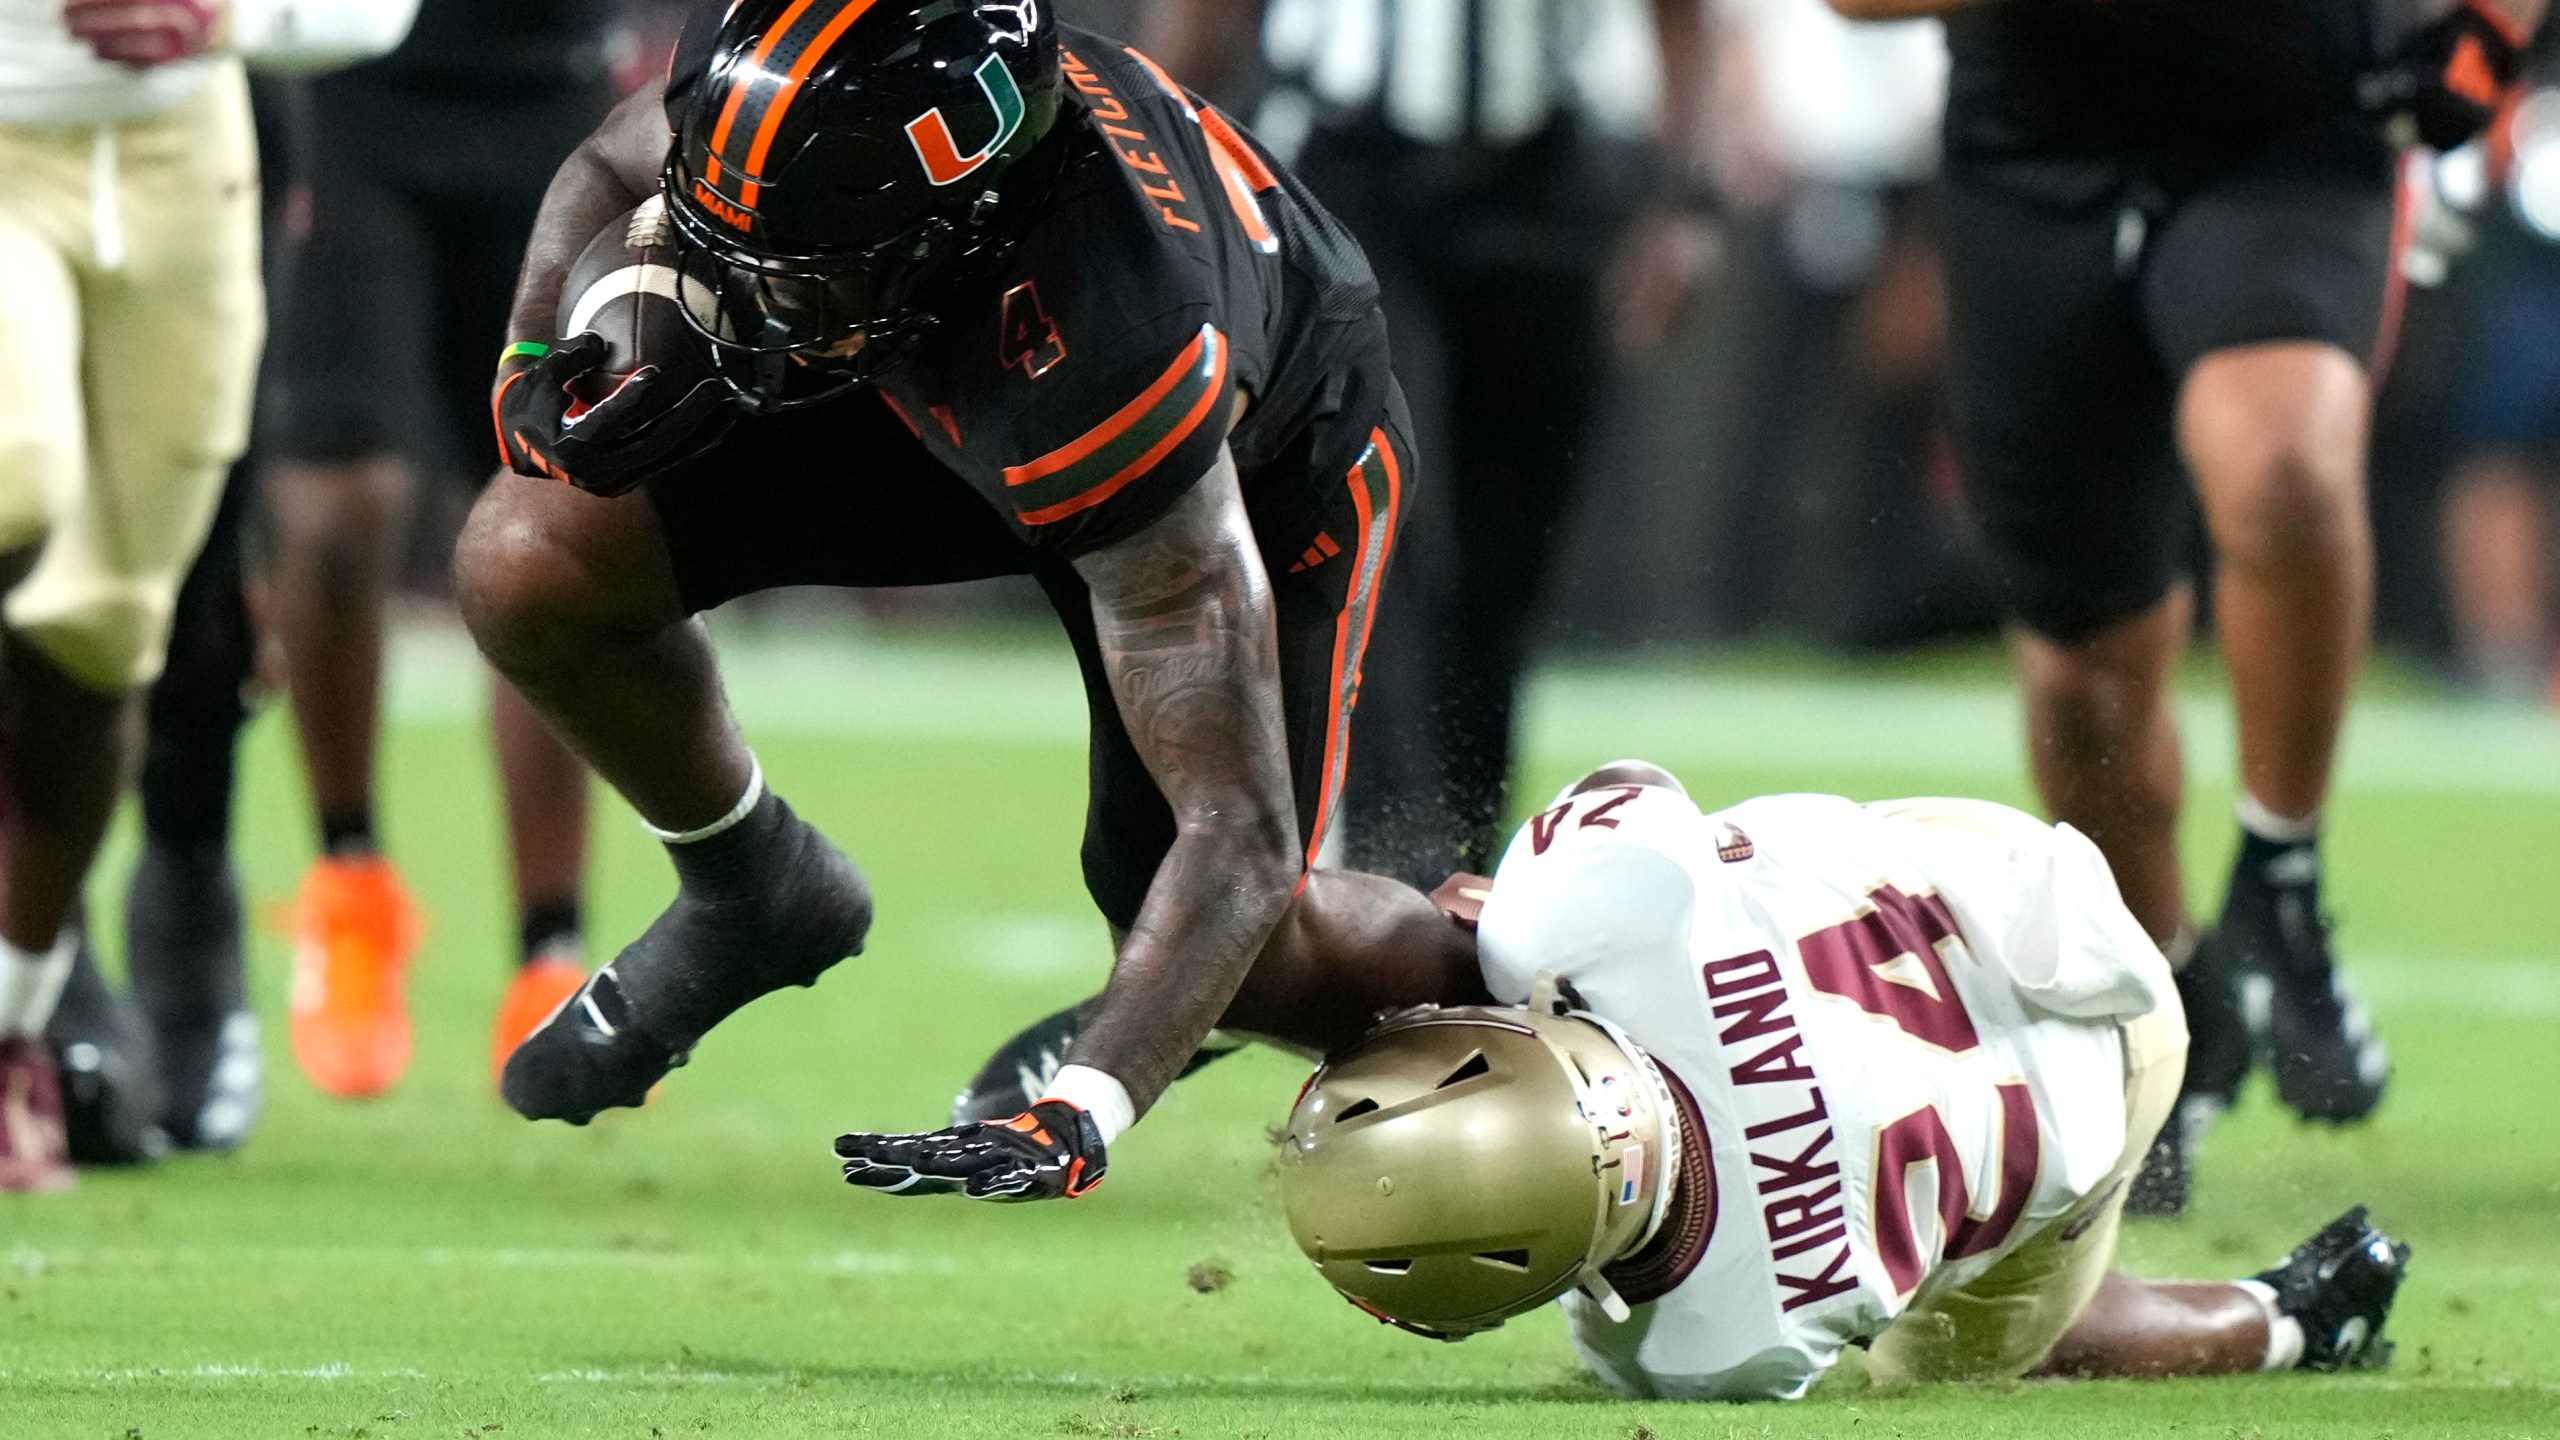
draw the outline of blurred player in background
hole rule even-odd
[[[2553,576],[2554,486],[2560,483],[2560,90],[2550,86],[2553,29],[2546,25],[2535,43],[2537,83],[2508,113],[2486,143],[2447,159],[2443,191],[2475,177],[2464,196],[2476,208],[2477,251],[2463,261],[2476,317],[2461,355],[2462,380],[2452,415],[2458,456],[2444,495],[2443,567],[2455,660],[2461,680],[2485,696],[2546,704],[2555,697],[2554,646],[2560,590]]]
[[[2388,1061],[2336,972],[2320,896],[2318,835],[2347,697],[2367,644],[2374,579],[2364,486],[2373,371],[2387,356],[2396,319],[2396,116],[2439,148],[2468,139],[2499,104],[2543,0],[2465,0],[2412,15],[2361,0],[2125,0],[1832,0],[1855,19],[1944,14],[1952,57],[1943,201],[1960,434],[1969,487],[2017,633],[2026,687],[2031,762],[2047,808],[2093,837],[2112,863],[2132,911],[2178,964],[2194,1041],[2185,1094],[2134,1202],[2141,1213],[2177,1213],[2186,1203],[2189,1147],[2264,1051],[2282,1101],[2308,1119],[2360,1120],[2381,1100]],[[2193,595],[2184,580],[2190,479],[2214,546],[2214,615],[2234,680],[2241,754],[2240,847],[2214,939],[2200,948],[2181,883],[2176,839],[2184,776],[2168,678],[2192,631]],[[2262,1027],[2242,1018],[2241,977],[2267,996]]]
[[[0,993],[0,1190],[54,1189],[69,1184],[60,1090],[42,1037],[82,944],[78,898],[127,766],[138,697],[161,669],[177,590],[215,514],[225,470],[245,446],[262,329],[255,145],[240,52],[290,60],[365,52],[406,18],[386,7],[343,8],[322,4],[9,0],[0,6],[0,169],[12,182],[0,202],[0,264],[13,278],[0,311],[0,589],[6,592],[0,657]]]
[[[206,542],[178,592],[165,666],[147,699],[139,775],[142,851],[125,893],[128,996],[105,979],[89,946],[82,946],[47,1035],[62,1069],[72,1160],[79,1165],[140,1163],[165,1149],[225,1151],[244,1141],[264,1102],[259,1027],[248,997],[241,888],[228,851],[237,739],[245,721],[259,638],[245,586],[248,536],[258,486],[255,420],[249,449],[232,465]],[[282,310],[299,227],[307,213],[308,103],[300,79],[253,73],[249,82],[261,181],[260,232],[267,315]],[[392,27],[380,48],[397,42]]]
[[[1855,1345],[1879,1382],[2000,1380],[2035,1373],[2146,1377],[2365,1366],[2389,1357],[2380,1333],[2409,1254],[2351,1210],[2274,1268],[2235,1284],[2149,1283],[2111,1269],[2125,1189],[2178,1092],[2186,1039],[2170,973],[2086,838],[1987,802],[1935,799],[1860,805],[1828,795],[1767,796],[1704,815],[1666,772],[1625,761],[1585,779],[1518,831],[1491,882],[1462,877],[1448,897],[1453,915],[1476,915],[1473,940],[1418,894],[1370,877],[1329,874],[1309,890],[1227,1020],[1332,1054],[1298,1098],[1279,1149],[1280,1194],[1295,1238],[1326,1279],[1366,1312],[1430,1336],[1461,1339],[1561,1296],[1578,1351],[1614,1391],[1669,1399],[1768,1400],[1796,1398]],[[1372,1002],[1399,988],[1409,1008],[1364,1036],[1343,1036],[1346,993]]]
[[[1865,648],[1911,644],[1979,626],[1988,608],[1945,436],[1945,307],[1930,188],[1936,169],[1948,60],[1937,23],[1853,24],[1818,0],[1717,0],[1717,88],[1711,144],[1729,209],[1706,368],[1691,392],[1707,419],[1695,423],[1711,522],[1687,544],[1691,594],[1711,585],[1720,629],[1745,634],[1795,617],[1825,642]]]
[[[487,358],[503,339],[509,295],[544,185],[613,104],[608,47],[614,0],[425,0],[407,41],[382,60],[312,83],[314,145],[310,231],[293,274],[294,303],[280,324],[266,443],[266,614],[280,642],[323,852],[306,876],[292,911],[295,975],[289,1019],[294,1056],[316,1087],[343,1098],[379,1094],[401,1078],[413,1053],[404,979],[422,921],[379,841],[374,805],[384,612],[419,476],[485,472]],[[583,769],[503,680],[492,681],[491,718],[504,785],[520,927],[519,969],[498,1016],[492,1064],[585,978],[579,954],[587,792]]]
[[[1148,52],[1184,83],[1225,98],[1251,77],[1254,37],[1273,80],[1254,127],[1359,239],[1378,275],[1399,378],[1414,408],[1417,443],[1446,483],[1416,509],[1396,596],[1379,618],[1377,662],[1363,689],[1368,724],[1351,766],[1343,839],[1351,864],[1426,885],[1456,868],[1483,867],[1498,841],[1513,753],[1513,707],[1536,625],[1537,603],[1572,498],[1589,421],[1619,356],[1649,354],[1676,324],[1709,259],[1711,198],[1701,143],[1707,65],[1703,0],[1464,0],[1440,6],[1369,0],[1151,0],[1142,28]]]

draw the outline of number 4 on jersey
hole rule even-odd
[[[1020,366],[1027,378],[1038,379],[1066,358],[1066,350],[1058,329],[1030,281],[1013,286],[1003,297],[1000,325],[999,354],[1001,364],[1007,367]]]
[[[2022,1218],[2041,1164],[2041,1134],[2031,1091],[2025,1083],[2006,1082],[1995,1085],[2000,1111],[1998,1175],[1981,1177],[1991,1188],[1978,1196],[1966,1180],[1961,1152],[1934,1104],[1910,1112],[1879,1130],[1870,1211],[1875,1249],[1898,1295],[1908,1295],[1923,1281],[1932,1263],[1910,1193],[1912,1172],[1926,1166],[1933,1177],[1938,1259],[1956,1260],[1994,1250],[2008,1238]],[[1956,1055],[1977,1049],[1979,1036],[1936,947],[1961,935],[1950,909],[1937,894],[1910,895],[1887,883],[1868,893],[1869,908],[1851,920],[1805,935],[1797,946],[1809,983],[1895,1025],[1913,1038]]]

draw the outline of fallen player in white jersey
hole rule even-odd
[[[1728,1400],[1797,1398],[1853,1345],[1880,1382],[2002,1379],[2028,1374],[2159,1376],[2369,1366],[2389,1356],[2379,1333],[2409,1253],[2351,1210],[2266,1273],[2233,1283],[2152,1282],[2111,1270],[2125,1186],[2177,1095],[2187,1036],[2166,963],[2123,906],[2097,850],[2079,834],[1982,801],[1773,796],[1703,815],[1668,773],[1629,762],[1595,773],[1519,831],[1492,881],[1455,881],[1440,897],[1449,917],[1374,877],[1328,875],[1276,939],[1225,1024],[1332,1052],[1292,1110],[1279,1173],[1292,1233],[1329,1282],[1372,1315],[1426,1334],[1456,1339],[1562,1297],[1577,1347],[1604,1383],[1630,1395]],[[1437,1004],[1402,1012],[1344,1048],[1345,1005],[1437,990]],[[1476,944],[1456,924],[1479,899]]]
[[[1858,804],[1819,794],[1766,797],[1704,815],[1666,771],[1625,761],[1591,774],[1518,832],[1492,881],[1456,876],[1433,897],[1357,871],[1314,871],[1221,1019],[1220,1029],[1327,1057],[1292,1110],[1279,1172],[1291,1230],[1327,1281],[1371,1315],[1428,1335],[1455,1339],[1562,1298],[1577,1346],[1603,1382],[1632,1395],[1727,1400],[1796,1398],[1854,1346],[1880,1382],[2002,1379],[2028,1374],[2155,1377],[2375,1366],[2390,1355],[2380,1332],[2409,1255],[2354,1208],[2257,1277],[2218,1283],[2146,1281],[2110,1268],[2128,1180],[2175,1099],[2188,1042],[2170,974],[2087,839],[2005,807],[1962,799]],[[1049,1082],[1088,1006],[1031,1025],[999,1050],[955,1104],[955,1123],[1013,1115]]]

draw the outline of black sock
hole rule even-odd
[[[248,715],[242,696],[256,669],[256,632],[246,607],[243,573],[243,532],[255,487],[244,462],[234,467],[211,532],[182,586],[173,611],[165,665],[148,694],[146,743],[138,788],[145,827],[154,843],[191,851],[226,846],[230,827],[237,736]]]
[[[2241,848],[2235,864],[2235,875],[2256,887],[2288,889],[2317,886],[2321,872],[2317,833],[2299,839],[2279,840],[2266,837],[2243,826]]]
[[[367,803],[340,810],[326,811],[319,817],[323,852],[332,858],[371,856],[379,852],[371,805]]]
[[[573,896],[535,901],[525,906],[520,921],[520,964],[530,964],[550,949],[579,947],[582,935],[582,914],[580,902]]]
[[[651,1034],[671,1050],[682,1052],[702,1033],[754,998],[784,986],[809,984],[839,960],[859,951],[871,917],[870,893],[857,868],[768,788],[740,821],[713,837],[665,846],[681,883],[675,904],[611,964],[619,988]]]
[[[664,845],[684,890],[707,900],[734,894],[760,895],[772,888],[766,866],[767,852],[797,819],[774,791],[767,787],[747,813],[723,831],[703,839]]]

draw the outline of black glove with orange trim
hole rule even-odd
[[[966,1123],[937,1131],[913,1134],[849,1134],[838,1137],[834,1146],[848,1184],[895,1195],[960,1194],[979,1200],[1022,1201],[1080,1197],[1100,1184],[1105,1174],[1105,1148],[1099,1128],[1085,1111],[1063,1100],[1048,1099],[1005,1121]]]
[[[2359,98],[2365,112],[2382,116],[2408,114],[2422,142],[2439,150],[2455,149],[2476,136],[2493,121],[2518,79],[2529,33],[2487,0],[2463,0],[2445,15],[2409,33],[2393,54],[2359,81]]]
[[[572,479],[557,453],[566,428],[568,412],[579,403],[568,383],[601,364],[608,348],[601,337],[588,332],[549,345],[533,341],[515,342],[504,349],[493,385],[491,407],[502,466],[518,474],[536,478]]]
[[[610,350],[605,339],[588,331],[548,346],[520,341],[504,350],[491,401],[502,463],[519,475],[563,480],[601,496],[617,496],[717,443],[737,414],[724,383],[707,377],[676,397],[659,393],[669,388],[657,366],[643,366],[619,378],[594,375]],[[607,383],[613,387],[590,403],[581,395]]]

